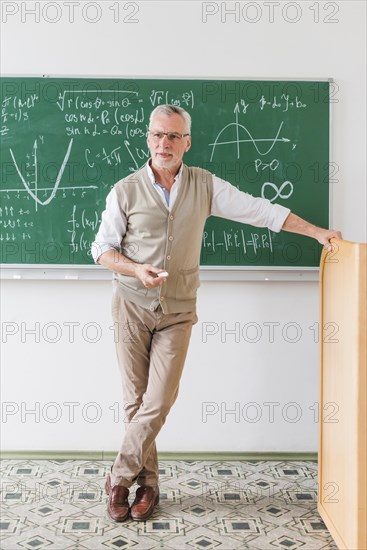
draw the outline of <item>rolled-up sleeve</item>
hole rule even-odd
[[[116,192],[113,187],[106,199],[106,206],[103,212],[100,226],[94,241],[91,246],[91,252],[95,263],[97,263],[101,255],[105,252],[111,249],[119,249],[122,239],[126,233],[127,221],[119,206]]]
[[[213,195],[211,215],[212,215],[259,227],[267,227],[272,231],[279,232],[291,210],[279,204],[273,204],[267,199],[259,197],[255,197],[245,192],[241,191],[236,187],[224,180],[213,175]]]

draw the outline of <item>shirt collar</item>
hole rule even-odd
[[[151,161],[151,159],[150,158],[146,165],[148,175],[152,183],[157,183],[155,179],[154,173],[150,165]],[[183,167],[183,162],[182,162],[179,170],[174,179],[174,182],[179,181],[182,175]]]

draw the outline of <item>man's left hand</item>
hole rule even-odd
[[[330,229],[329,230],[323,229],[320,228],[318,232],[316,237],[319,243],[323,245],[324,245],[325,248],[329,253],[332,249],[332,245],[329,240],[333,238],[341,240],[342,239],[342,235],[340,231],[338,231]]]

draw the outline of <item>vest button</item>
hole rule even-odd
[[[171,258],[171,256],[169,255],[165,258],[168,260],[172,259]]]
[[[171,215],[169,216],[170,220],[173,220],[175,218],[173,217],[175,216]]]
[[[174,239],[175,238],[171,235],[171,237],[170,235],[168,239],[170,240],[168,241],[173,241]]]
[[[161,296],[160,299],[160,301],[164,301],[165,300],[164,296]]]

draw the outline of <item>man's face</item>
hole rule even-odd
[[[182,158],[185,152],[188,151],[191,145],[191,136],[186,136],[179,139],[170,140],[167,135],[163,135],[160,139],[155,138],[153,134],[160,132],[168,133],[169,132],[180,134],[186,134],[187,130],[184,119],[180,115],[176,114],[169,116],[162,114],[154,117],[151,122],[147,139],[147,143],[151,154],[153,167],[154,166],[160,169],[165,168],[171,170],[177,170],[181,164]]]

